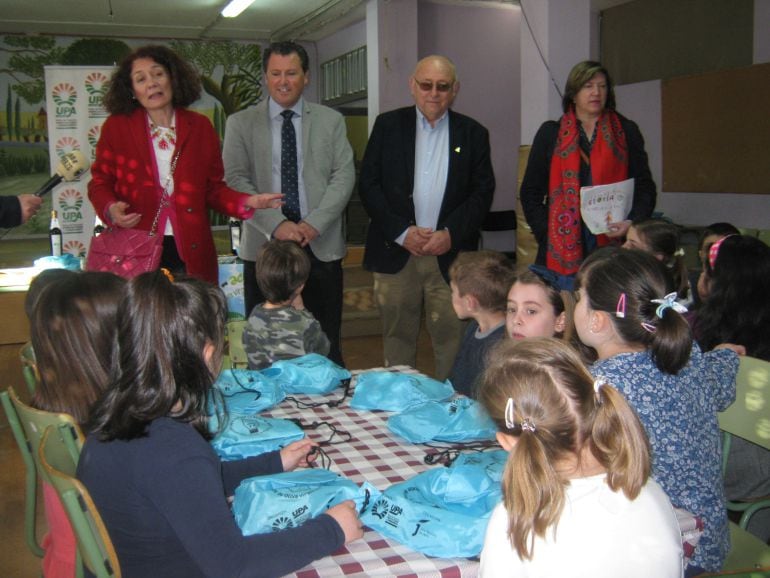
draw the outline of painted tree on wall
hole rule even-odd
[[[262,75],[261,64],[261,49],[259,45],[239,43],[228,41],[171,41],[171,46],[177,53],[195,66],[200,71],[203,90],[219,102],[226,116],[258,103],[262,98],[261,79]],[[217,71],[222,70],[222,78],[218,81],[213,77]]]
[[[3,38],[3,44],[0,44],[0,51],[10,53],[7,68],[0,69],[0,73],[8,75],[13,81],[12,89],[20,97],[30,104],[35,104],[41,102],[45,96],[44,66],[59,63],[65,49],[56,45],[56,41],[54,37],[8,35]]]
[[[112,39],[91,38],[78,40],[66,47],[57,46],[55,37],[36,37],[9,35],[2,38],[3,42],[0,46],[0,51],[10,53],[7,68],[0,69],[0,73],[8,75],[13,81],[12,90],[29,104],[37,104],[45,99],[45,87],[44,66],[59,64],[70,65],[112,65],[132,50],[126,43]]]

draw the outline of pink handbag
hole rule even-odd
[[[86,269],[90,271],[110,272],[129,279],[145,272],[156,270],[160,263],[163,248],[161,236],[145,230],[113,227],[106,230],[100,235],[92,239],[87,258]]]
[[[107,229],[99,236],[92,238],[86,261],[86,270],[91,271],[110,272],[125,278],[129,279],[144,273],[158,269],[163,251],[163,236],[156,234],[160,216],[163,209],[169,205],[168,186],[172,178],[179,155],[179,150],[171,162],[169,174],[164,187],[158,209],[155,215],[150,231],[131,228],[123,228],[114,226]]]

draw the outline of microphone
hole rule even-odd
[[[62,156],[53,176],[33,194],[36,196],[41,197],[50,191],[62,181],[69,182],[74,181],[90,168],[90,164],[82,152],[75,150]]]

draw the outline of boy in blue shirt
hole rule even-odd
[[[456,391],[469,397],[476,398],[476,385],[486,366],[486,359],[488,351],[505,336],[506,302],[508,292],[515,279],[513,264],[504,254],[495,251],[481,250],[482,251],[461,252],[450,267],[449,272],[453,308],[459,318],[471,320],[463,336],[449,379]]]

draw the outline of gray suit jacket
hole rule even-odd
[[[347,139],[346,128],[342,115],[327,107],[304,101],[302,124],[302,143],[303,165],[302,173],[309,211],[303,219],[321,234],[310,243],[314,255],[323,262],[344,258],[346,247],[343,232],[343,215],[355,183],[355,173],[352,149]],[[250,194],[272,192],[272,151],[271,123],[268,114],[268,99],[255,106],[231,115],[227,120],[223,154],[226,181],[231,188]],[[245,222],[242,233],[240,256],[248,260],[254,260],[258,248],[271,237],[274,230],[285,218],[280,209],[255,210],[254,216]]]

